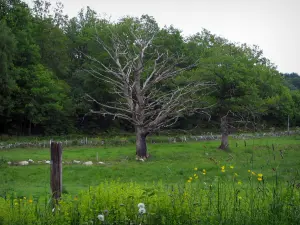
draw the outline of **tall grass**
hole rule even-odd
[[[297,143],[299,136],[289,138],[231,142],[231,153],[216,150],[216,142],[205,142],[201,146],[197,143],[192,143],[165,145],[149,145],[154,156],[144,163],[138,162],[129,157],[126,161],[119,160],[132,153],[132,149],[128,147],[104,149],[89,148],[67,149],[64,153],[65,160],[80,159],[88,160],[99,151],[99,155],[107,164],[99,166],[86,167],[81,165],[64,165],[64,183],[71,194],[64,194],[57,205],[53,204],[49,195],[38,192],[38,185],[45,185],[44,189],[48,189],[49,181],[49,167],[45,165],[31,165],[25,168],[9,166],[4,162],[0,170],[0,190],[7,186],[7,191],[2,191],[0,199],[0,224],[22,225],[67,224],[169,224],[265,224],[291,225],[300,223],[300,193],[299,152]],[[33,155],[35,160],[46,158],[49,153],[42,150],[31,150],[19,149],[0,153],[9,160],[17,160]],[[139,203],[145,203],[145,210],[138,209]],[[91,183],[96,186],[87,188]],[[85,188],[81,193],[77,190]],[[152,180],[162,180],[158,182]]]
[[[16,198],[12,195],[5,198],[0,198],[0,224],[22,225],[27,224],[112,224],[226,224],[230,225],[237,224],[299,224],[300,218],[300,200],[299,189],[295,182],[286,182],[280,179],[274,170],[276,179],[270,182],[261,174],[257,175],[254,171],[250,171],[247,177],[243,177],[243,183],[240,177],[229,168],[224,171],[220,167],[220,175],[207,179],[209,172],[205,173],[201,170],[191,170],[192,176],[184,183],[173,185],[168,185],[162,182],[155,183],[146,186],[130,182],[122,183],[118,181],[104,182],[96,187],[90,187],[88,191],[82,191],[76,196],[64,195],[57,205],[53,205],[50,198],[33,199],[29,196],[28,198]],[[138,207],[139,202],[145,204],[146,213],[140,214]],[[104,221],[98,220],[98,215],[103,215]]]

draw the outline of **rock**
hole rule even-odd
[[[6,163],[9,165],[11,165],[13,163],[9,161],[9,162]]]
[[[91,161],[86,161],[88,162],[84,162],[83,165],[87,165],[88,166],[93,165],[93,162]]]
[[[47,160],[43,161],[47,164],[51,164],[51,161]]]
[[[31,159],[28,159],[29,164],[30,163],[34,163],[35,162]]]
[[[29,162],[27,161],[22,161],[18,162],[18,165],[25,166],[25,165],[29,165]]]
[[[80,162],[82,161],[73,160],[73,163],[78,164],[82,163]]]
[[[98,164],[106,164],[103,162],[98,162]]]

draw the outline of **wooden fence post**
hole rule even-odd
[[[58,142],[51,142],[50,150],[51,152],[51,157],[50,176],[50,182],[52,193],[52,197],[57,201],[61,197],[62,189],[62,143]]]

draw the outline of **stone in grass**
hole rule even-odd
[[[51,162],[52,161],[48,160],[43,161],[47,164],[51,164]]]
[[[9,165],[11,165],[13,163],[9,161],[9,162],[6,163]]]
[[[24,166],[29,165],[29,162],[27,161],[21,161],[17,163],[19,164],[18,165]]]
[[[89,166],[93,165],[93,162],[91,161],[86,161],[88,162],[84,162],[83,165]]]
[[[81,162],[82,161],[73,160],[73,163],[76,164],[80,164]]]
[[[34,163],[35,162],[31,159],[28,159],[29,164],[30,163]]]

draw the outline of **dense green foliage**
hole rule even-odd
[[[106,53],[96,40],[97,35],[106,43],[111,43],[110,31],[114,23],[105,19],[97,17],[97,13],[89,8],[79,11],[77,18],[68,18],[63,12],[63,6],[59,3],[51,13],[49,2],[37,0],[31,10],[22,0],[0,0],[0,133],[14,135],[47,134],[61,134],[81,132],[95,133],[112,129],[119,129],[133,131],[133,127],[123,120],[89,114],[90,109],[97,110],[99,106],[90,103],[83,98],[84,94],[89,94],[100,102],[105,103],[115,100],[117,96],[113,95],[109,85],[85,73],[83,69],[94,67],[93,63],[88,60],[86,55],[92,56],[107,65],[111,63]],[[281,76],[272,63],[262,55],[262,51],[255,46],[251,47],[234,43],[212,34],[206,30],[187,38],[183,37],[179,30],[173,27],[159,28],[152,17],[151,26],[157,26],[158,32],[153,43],[171,54],[185,55],[187,60],[177,67],[185,66],[197,62],[196,66],[181,75],[178,80],[190,79],[214,82],[217,86],[207,94],[207,100],[215,106],[208,111],[212,119],[208,122],[205,115],[190,115],[185,118],[181,118],[173,127],[180,129],[189,129],[196,127],[220,128],[220,118],[229,113],[228,123],[232,127],[245,127],[260,129],[269,126],[284,126],[289,114],[292,126],[298,126],[300,121],[299,94],[299,76],[294,73]],[[119,34],[127,38],[130,33],[129,28],[126,24],[139,23],[140,18],[123,18],[118,22],[124,24],[118,29]],[[166,84],[167,89],[177,88],[174,82]]]
[[[95,162],[97,151],[100,159],[106,164],[89,166],[64,164],[63,171],[64,194],[58,207],[52,213],[53,207],[49,197],[49,165],[35,163],[39,160],[47,159],[49,152],[41,149],[26,149],[4,150],[0,152],[0,159],[5,160],[17,161],[31,157],[36,162],[28,166],[9,166],[4,161],[0,166],[0,224],[93,224],[121,224],[203,224],[298,224],[300,205],[299,181],[299,136],[288,137],[247,140],[230,140],[231,150],[230,154],[216,149],[218,142],[214,141],[197,143],[157,144],[150,145],[151,153],[155,154],[145,162],[136,161],[132,155],[132,146],[101,148],[66,148],[63,153],[63,158],[65,162],[73,160],[91,160]],[[144,203],[147,212],[143,215],[139,214],[138,203]],[[102,213],[106,219],[102,222],[96,217]],[[258,179],[262,173],[262,181]]]

